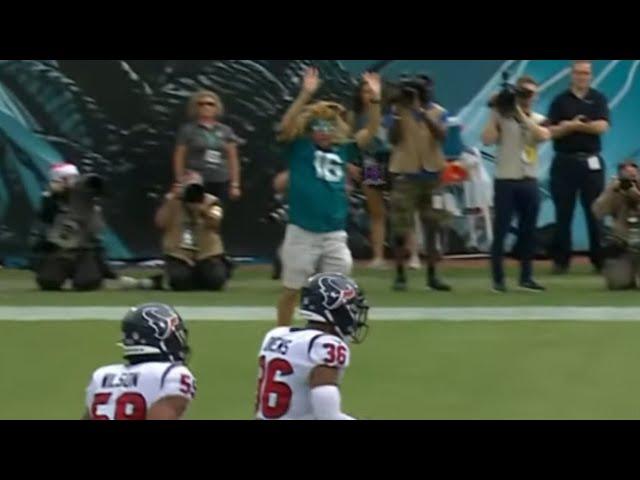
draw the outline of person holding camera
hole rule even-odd
[[[532,108],[538,91],[538,84],[532,77],[524,76],[519,78],[515,87],[507,84],[501,93],[494,97],[490,105],[492,110],[481,139],[486,146],[498,145],[495,179],[495,191],[494,206],[495,210],[494,231],[494,238],[491,250],[491,262],[494,291],[500,293],[506,292],[504,265],[504,242],[510,230],[514,214],[518,217],[519,229],[520,260],[521,266],[519,286],[525,290],[537,292],[546,290],[533,279],[533,261],[535,254],[535,236],[540,205],[538,177],[538,144],[549,140],[551,135],[548,129],[542,126],[546,120],[544,116],[534,112]]]
[[[219,201],[215,196],[205,193],[202,176],[190,171],[166,198],[156,215],[156,225],[163,231],[163,250],[166,262],[166,272],[171,289],[178,291],[207,290],[218,291],[223,289],[229,277],[230,271],[224,256],[224,251],[219,232],[220,224],[223,217],[223,210]]]
[[[593,215],[591,208],[592,204],[603,191],[605,184],[605,165],[601,155],[602,145],[601,136],[610,129],[610,112],[607,99],[603,94],[590,87],[593,78],[591,61],[580,60],[573,63],[571,88],[558,96],[551,105],[549,116],[550,129],[554,140],[555,156],[551,170],[551,192],[556,211],[556,222],[553,245],[554,274],[565,274],[569,271],[572,252],[572,232],[573,218],[578,192],[585,212],[590,246],[590,260],[597,272],[602,268],[602,252],[601,248],[602,226]]]
[[[67,280],[71,279],[74,289],[78,291],[88,291],[100,289],[105,278],[117,278],[104,262],[99,234],[103,231],[105,224],[99,202],[104,190],[103,180],[96,175],[81,176],[76,166],[67,162],[52,166],[49,189],[43,193],[42,205],[39,217],[42,228],[42,236],[34,249],[39,258],[36,267],[36,282],[43,291],[57,291],[62,289]]]
[[[288,197],[290,205],[288,225],[282,250],[284,289],[278,305],[278,322],[281,327],[291,325],[301,289],[305,286],[309,278],[318,273],[335,273],[350,274],[354,262],[348,246],[346,232],[349,207],[347,192],[347,178],[351,165],[359,160],[359,149],[368,145],[378,132],[381,121],[380,100],[381,85],[379,77],[374,74],[366,74],[362,77],[372,91],[371,106],[367,123],[361,130],[353,132],[347,122],[347,110],[341,105],[333,102],[321,101],[309,103],[320,87],[320,77],[317,69],[310,68],[304,73],[300,94],[285,114],[279,126],[279,141],[287,144],[285,155],[289,165]]]
[[[203,178],[206,192],[215,196],[224,205],[228,199],[235,200],[241,198],[241,169],[237,145],[238,139],[230,127],[221,123],[219,119],[224,113],[224,106],[219,96],[213,92],[204,90],[194,94],[189,100],[188,109],[189,122],[182,127],[178,135],[173,162],[175,181],[179,182],[188,171],[198,172]]]
[[[609,290],[623,290],[636,288],[638,284],[638,276],[640,272],[640,171],[637,164],[632,161],[627,161],[619,166],[617,178],[612,181],[592,206],[592,211],[596,219],[601,221],[610,216],[613,220],[611,232],[604,243],[603,254],[604,261],[603,272]]]
[[[389,135],[392,150],[389,169],[392,181],[390,205],[396,264],[396,277],[393,290],[402,291],[407,290],[407,280],[405,268],[408,238],[415,226],[415,211],[419,212],[421,220],[426,224],[427,276],[427,287],[436,291],[451,291],[451,287],[442,281],[437,274],[436,267],[441,258],[440,247],[441,228],[449,216],[444,207],[441,176],[446,166],[443,145],[447,135],[447,111],[434,101],[434,82],[426,75],[411,79],[404,79],[399,86],[391,85],[389,99],[393,107],[393,113],[388,122],[390,128]]]

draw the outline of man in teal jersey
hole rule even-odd
[[[381,84],[379,76],[367,73],[362,77],[374,93],[374,104],[367,126],[353,135],[346,121],[346,110],[341,105],[331,102],[319,102],[308,104],[320,85],[319,73],[314,67],[305,71],[300,94],[285,115],[280,125],[279,140],[287,143],[286,156],[289,166],[289,185],[290,219],[282,251],[284,291],[278,305],[278,322],[280,326],[291,326],[300,291],[310,277],[318,273],[340,273],[349,276],[353,263],[351,253],[348,248],[346,228],[349,204],[346,189],[347,172],[351,171],[350,165],[358,159],[359,149],[368,146],[377,133],[381,122],[380,100]]]

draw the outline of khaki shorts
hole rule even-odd
[[[327,233],[316,233],[310,232],[293,225],[288,225],[282,250],[283,276],[283,283],[286,288],[293,290],[298,290],[305,286],[309,278],[318,273],[339,273],[350,276],[353,266],[353,259],[347,244],[347,233],[343,231]]]
[[[428,179],[409,179],[398,175],[393,181],[390,200],[392,229],[395,235],[405,235],[414,229],[415,223],[415,213],[418,212],[422,221],[429,225],[441,225],[450,219],[450,214],[445,210],[442,186],[440,182]]]

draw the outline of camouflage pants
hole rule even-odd
[[[405,237],[415,228],[415,213],[418,212],[426,230],[426,249],[428,260],[432,262],[440,261],[442,255],[438,242],[442,228],[450,219],[450,214],[444,209],[443,190],[440,181],[433,179],[416,179],[403,176],[396,176],[393,180],[390,199],[391,219],[391,225],[394,237]]]
[[[607,286],[609,290],[624,290],[636,288],[638,284],[638,275],[640,272],[640,256],[629,253],[625,253],[615,258],[610,258],[605,261],[603,272]]]

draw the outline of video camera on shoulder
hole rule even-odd
[[[407,107],[411,107],[418,101],[423,104],[429,103],[433,98],[434,83],[430,76],[426,74],[422,74],[414,76],[410,76],[406,74],[401,77],[399,82],[395,83],[391,82],[387,83],[387,89],[386,91],[389,104]]]
[[[518,99],[528,99],[532,93],[527,90],[521,88],[516,85],[509,82],[510,76],[509,72],[503,72],[502,77],[503,80],[501,90],[498,95],[492,98],[487,107],[497,110],[500,115],[504,117],[511,117],[515,115]]]

